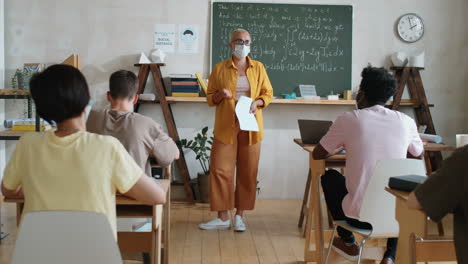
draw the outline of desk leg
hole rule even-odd
[[[411,240],[415,233],[422,237],[426,237],[426,226],[427,222],[426,215],[422,212],[418,210],[413,210],[408,208],[406,202],[402,199],[396,197],[396,218],[399,223],[399,238],[398,243],[395,263],[402,264],[415,264],[415,253],[412,249],[413,244]]]
[[[431,175],[432,171],[432,167],[430,157],[428,152],[427,151],[424,155],[424,160],[426,167],[426,171],[428,176]]]
[[[304,258],[306,262],[315,262],[319,264],[323,263],[324,239],[324,233],[322,222],[322,218],[320,192],[320,176],[324,173],[325,169],[325,160],[314,160],[311,153],[309,156],[309,165],[311,177],[311,184],[309,204],[309,213],[307,218],[306,227],[306,233],[305,254]],[[315,252],[310,250],[310,245],[312,233],[311,224],[312,218],[313,216],[314,222],[315,248]]]
[[[171,184],[166,194],[166,203],[163,207],[163,218],[164,216],[163,225],[164,234],[163,245],[164,247],[162,257],[162,263],[165,264],[169,264],[170,236],[171,223],[170,221],[171,199]],[[164,178],[168,180],[169,180],[170,184],[172,181],[172,169],[171,164],[164,169]]]
[[[162,227],[161,223],[162,217],[162,212],[163,210],[162,205],[157,205],[153,207],[153,217],[152,234],[151,245],[152,243],[151,250],[152,252],[150,253],[151,257],[151,263],[154,264],[161,264],[161,231]]]
[[[426,152],[424,156],[424,159],[427,171],[427,175],[429,176],[433,173],[432,168],[430,156],[430,152]],[[444,236],[444,228],[442,222],[438,222],[437,225],[439,236]]]
[[[304,219],[304,213],[307,207],[307,203],[309,196],[310,187],[311,181],[311,177],[310,168],[309,170],[307,180],[304,192],[303,200],[301,208],[299,222],[298,221],[298,226],[300,229],[303,225]]]
[[[24,203],[16,203],[16,210],[17,208],[16,216],[17,226],[20,226],[21,221],[22,217],[23,207],[24,209]]]
[[[164,252],[162,256],[163,258],[163,264],[169,264],[169,259],[170,239],[170,211],[171,203],[170,198],[171,200],[170,191],[170,187],[169,189],[166,196],[166,203],[164,206],[164,213],[163,211],[164,218],[163,222],[164,228],[163,227],[164,233],[163,245],[164,247],[163,252]]]
[[[161,264],[161,226],[160,226],[155,230],[153,232],[153,246],[152,251],[153,249],[152,259],[152,263],[155,264]]]

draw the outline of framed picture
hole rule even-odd
[[[26,63],[23,68],[22,75],[22,88],[21,87],[21,86],[18,88],[22,89],[29,89],[29,82],[32,76],[37,73],[40,72],[41,72],[45,69],[45,65],[41,63]]]

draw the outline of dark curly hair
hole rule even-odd
[[[61,64],[57,64],[49,67],[44,71],[33,76],[30,81],[30,85],[31,95],[34,101],[39,116],[49,122],[53,121],[59,123],[67,119],[73,118],[82,114],[90,99],[90,94],[86,80],[82,73],[77,69],[71,66]]]
[[[388,71],[382,67],[380,68],[370,66],[364,68],[361,74],[362,79],[360,85],[360,89],[365,95],[367,100],[370,105],[380,104],[384,104],[388,101],[390,97],[394,95],[396,91],[396,81],[393,75]]]

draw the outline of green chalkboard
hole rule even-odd
[[[325,96],[332,92],[336,94],[351,89],[352,37],[353,7],[349,5],[319,5],[259,3],[213,2],[212,7],[211,58],[212,68],[217,63],[231,57],[231,52],[228,46],[230,32],[237,28],[244,28],[250,32],[253,43],[251,47],[251,57],[264,63],[273,86],[274,93],[277,97],[283,93],[298,92],[298,84],[315,84],[318,95]]]

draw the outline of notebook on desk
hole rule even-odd
[[[332,121],[314,120],[301,120],[301,118],[298,122],[301,139],[303,144],[318,144],[323,136],[327,133],[329,129],[333,122]]]
[[[403,191],[410,192],[414,191],[418,185],[423,183],[427,178],[427,176],[423,175],[403,175],[405,176],[400,176],[390,177],[388,186],[392,189]]]

